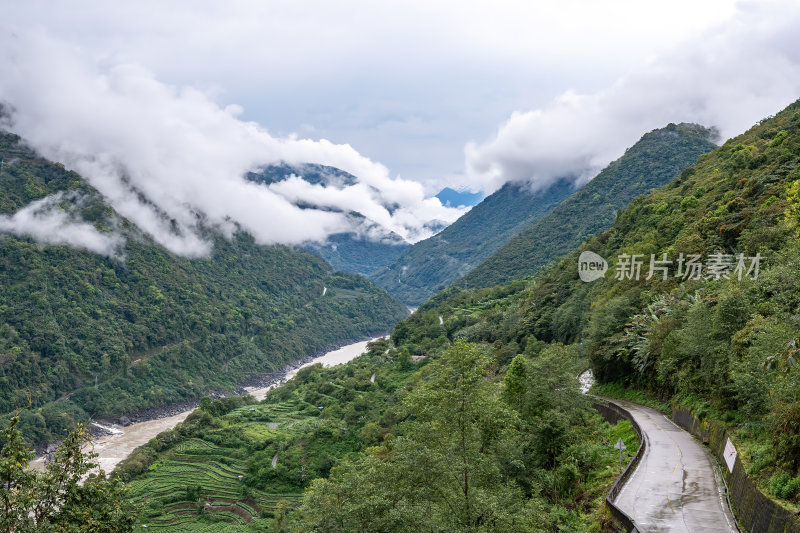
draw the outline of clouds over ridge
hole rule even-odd
[[[571,177],[580,182],[590,179],[633,144],[646,132],[673,122],[694,122],[719,128],[723,139],[739,134],[761,118],[773,114],[800,96],[800,6],[776,2],[740,3],[736,16],[723,26],[707,32],[699,39],[690,41],[619,78],[614,84],[598,92],[582,94],[567,91],[547,105],[533,110],[514,112],[492,138],[482,143],[470,142],[465,149],[466,178],[472,187],[493,191],[507,181],[529,182],[534,189],[544,188],[560,177]]]
[[[77,219],[60,209],[57,205],[63,200],[82,201],[74,194],[57,193],[31,203],[10,216],[0,214],[0,232],[9,233],[20,236],[31,237],[44,244],[65,244],[115,258],[121,258],[123,241],[120,237],[114,234],[101,233],[92,225]]]
[[[219,106],[210,94],[180,84],[219,87],[247,105],[249,116],[280,131],[302,131],[347,141],[427,184],[429,195],[445,185],[492,192],[507,181],[528,182],[536,190],[563,176],[584,183],[648,131],[671,122],[691,121],[720,128],[723,137],[734,135],[800,96],[800,6],[780,0],[734,3],[728,0],[697,4],[687,0],[666,4],[617,1],[601,5],[584,0],[546,3],[403,3],[393,7],[355,0],[347,10],[312,0],[278,8],[247,0],[222,7],[183,2],[169,8],[152,1],[124,7],[86,0],[82,9],[58,8],[36,1],[9,12],[8,23],[16,28],[47,27],[47,32],[0,31],[0,100],[14,105],[13,127],[42,154],[80,172],[125,216],[174,252],[190,256],[208,254],[209,244],[200,237],[199,224],[210,225],[228,234],[241,226],[262,243],[299,243],[352,229],[377,240],[391,231],[413,242],[461,214],[427,197],[420,183],[392,176],[386,167],[360,154],[353,146],[271,133],[255,123],[243,120],[240,106]],[[277,161],[334,165],[358,177],[358,183],[339,182],[324,188],[295,179],[265,187],[241,179],[246,172]],[[478,139],[512,109],[517,109],[487,141],[467,143],[462,156],[463,139]],[[371,222],[348,215],[353,210],[366,214]],[[289,44],[286,34],[309,36]],[[695,36],[715,20],[722,25]],[[80,50],[53,35],[84,45]],[[640,58],[653,53],[660,54],[644,64]],[[628,73],[610,81],[622,69]]]
[[[425,225],[433,220],[453,221],[461,213],[426,198],[421,184],[391,177],[385,167],[360,155],[351,146],[291,137],[278,139],[256,124],[238,119],[241,109],[234,105],[222,109],[206,94],[190,87],[175,87],[161,83],[148,71],[139,65],[90,60],[84,53],[42,33],[12,35],[5,31],[0,59],[4,74],[0,81],[0,98],[14,110],[8,126],[45,157],[61,162],[83,176],[106,197],[114,208],[171,251],[188,257],[208,254],[210,245],[199,236],[200,223],[231,233],[237,225],[252,233],[258,242],[296,244],[311,240],[323,240],[332,233],[361,230],[346,212],[359,211],[388,231],[412,241],[429,235]],[[295,164],[309,162],[338,167],[356,176],[360,182],[320,191],[296,182],[268,187],[246,181],[243,175],[259,166],[280,161]],[[303,201],[306,194],[310,204],[336,207],[340,212],[318,209],[301,209],[294,204]]]

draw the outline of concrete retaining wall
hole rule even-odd
[[[640,531],[631,517],[617,506],[614,501],[627,480],[635,470],[644,453],[646,442],[640,428],[628,411],[615,404],[601,401],[594,401],[592,405],[610,424],[615,424],[622,420],[629,420],[640,441],[640,445],[635,455],[614,484],[606,497],[606,507],[609,511],[616,525],[619,529],[628,533]]]
[[[730,499],[736,516],[741,526],[751,533],[800,533],[800,517],[771,500],[762,493],[748,476],[737,454],[732,472],[728,468],[724,454],[729,435],[722,425],[713,421],[700,421],[688,410],[673,408],[672,420],[707,444],[714,455],[719,460],[730,491]]]

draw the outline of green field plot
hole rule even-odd
[[[175,446],[149,467],[148,471],[129,484],[131,499],[142,507],[140,524],[146,524],[149,531],[200,531],[217,532],[246,530],[249,524],[270,517],[279,504],[292,508],[300,503],[301,493],[269,493],[249,487],[243,482],[246,471],[245,460],[232,458],[238,455],[235,451],[201,439],[194,438]]]
[[[347,289],[340,288],[336,288],[334,292],[334,297],[338,299],[353,299],[366,297],[363,291]]]

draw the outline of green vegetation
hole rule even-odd
[[[653,393],[647,390],[629,388],[622,384],[617,382],[607,382],[605,383],[595,383],[590,390],[592,394],[603,397],[625,400],[656,409],[669,416],[672,414],[672,406],[669,400],[661,399]]]
[[[35,200],[66,191],[58,207],[94,224],[101,231],[122,233],[127,239],[122,261],[66,246],[41,246],[29,240],[8,235],[0,236],[0,391],[0,415],[31,404],[21,415],[20,427],[31,442],[55,440],[88,415],[111,416],[199,396],[215,388],[228,389],[249,376],[281,368],[285,364],[336,343],[390,328],[407,313],[400,303],[358,276],[337,272],[311,253],[282,246],[258,246],[248,234],[239,233],[229,240],[207,233],[215,248],[209,258],[189,259],[174,256],[113,212],[100,195],[76,174],[36,157],[16,136],[0,134],[0,213],[11,214]]]
[[[456,284],[465,287],[486,287],[506,283],[510,280],[532,275],[559,259],[591,236],[612,226],[619,210],[623,209],[635,198],[670,182],[688,167],[694,164],[699,156],[716,148],[713,142],[716,132],[695,124],[682,123],[655,130],[646,134],[621,157],[613,162],[588,183],[545,215],[515,236]]]
[[[314,243],[307,245],[307,249],[321,257],[337,270],[368,276],[394,262],[405,249],[409,248],[409,244],[397,237],[397,241],[387,242],[375,241],[353,234],[332,234],[324,244]]]
[[[797,335],[800,286],[799,223],[800,101],[707,155],[667,186],[633,201],[609,229],[536,277],[489,289],[450,288],[433,297],[394,329],[389,353],[396,367],[420,367],[397,388],[404,392],[377,423],[383,439],[346,457],[306,491],[303,505],[285,520],[288,530],[319,531],[432,529],[437,530],[589,530],[601,523],[602,475],[609,430],[593,419],[575,388],[575,375],[587,355],[604,392],[627,395],[665,409],[670,401],[691,408],[699,417],[714,417],[729,425],[747,470],[768,494],[797,503],[800,472],[800,373],[796,370],[800,341]],[[715,254],[730,254],[727,277],[706,269],[699,280],[677,275],[677,261],[664,279],[660,272],[647,280],[650,253],[660,259],[699,254],[707,269]],[[610,260],[611,267],[605,278],[585,284],[577,276],[577,256],[588,249]],[[616,276],[622,254],[647,256],[641,277]],[[759,253],[759,276],[748,270]]]
[[[190,438],[171,449],[150,466],[146,475],[129,484],[130,498],[143,510],[140,519],[149,529],[174,531],[189,523],[196,522],[226,525],[230,523],[245,525],[264,516],[271,516],[283,509],[296,507],[303,496],[298,489],[293,493],[285,490],[269,493],[251,487],[241,480],[247,473],[247,462],[242,448],[218,446],[209,440]],[[191,428],[194,421],[188,421],[187,428]]]
[[[88,442],[88,433],[81,427],[70,433],[54,453],[54,461],[47,464],[43,473],[27,467],[34,453],[26,447],[18,426],[20,418],[14,415],[3,429],[2,436],[5,443],[0,453],[0,530],[8,533],[61,532],[78,532],[93,531],[113,533],[131,532],[135,518],[135,511],[128,499],[127,490],[117,478],[107,480],[102,470],[88,473],[98,466],[91,461],[97,454],[84,454],[81,447]]]
[[[477,205],[451,225],[434,236],[419,242],[404,251],[397,260],[388,266],[369,275],[369,279],[409,305],[417,306],[464,275],[504,244],[514,235],[541,217],[575,190],[567,180],[561,180],[546,190],[533,193],[519,184],[507,184]]]
[[[338,368],[309,367],[257,404],[245,397],[207,401],[180,426],[155,438],[118,467],[119,475],[129,481],[133,500],[144,505],[141,521],[154,529],[193,531],[599,531],[607,519],[602,500],[619,471],[613,443],[622,436],[631,455],[638,446],[628,424],[611,427],[600,419],[579,391],[576,375],[590,363],[603,391],[665,404],[673,401],[690,408],[700,417],[715,417],[729,426],[746,468],[765,491],[792,505],[800,495],[800,373],[797,369],[800,281],[800,101],[708,154],[670,184],[633,201],[609,228],[533,278],[483,290],[452,287],[440,292],[392,330],[391,341],[372,342],[366,355]],[[584,249],[599,253],[612,264],[605,278],[586,284],[578,278],[577,257]],[[342,303],[357,299],[357,280],[330,273]],[[706,269],[701,277],[676,276],[680,254],[683,273],[690,255],[697,254]],[[674,260],[666,276],[648,276],[650,254]],[[622,254],[644,260],[640,277],[622,275]],[[733,262],[716,277],[711,258]],[[760,255],[759,276],[747,270]]]
[[[479,322],[490,332],[498,308],[514,305],[520,294],[514,291],[486,291],[475,295],[458,312],[449,305],[416,313],[394,330],[393,339],[370,343],[367,353],[345,365],[326,369],[318,365],[304,368],[295,379],[272,391],[262,403],[241,406],[242,399],[208,401],[175,430],[161,434],[119,466],[117,472],[130,483],[133,500],[147,508],[140,521],[156,531],[407,531],[422,529],[440,531],[597,531],[605,519],[602,501],[619,472],[613,443],[622,436],[631,451],[639,445],[629,423],[610,426],[595,414],[577,388],[575,373],[587,363],[578,348],[532,342],[521,356],[514,340],[502,335],[487,342],[464,340]],[[251,508],[252,514],[226,515],[231,508]],[[446,313],[450,320],[439,326],[439,313]]]
[[[394,328],[390,341],[372,343],[367,354],[339,368],[309,367],[258,405],[224,408],[209,402],[181,426],[138,451],[118,469],[143,503],[148,493],[173,497],[168,502],[159,496],[146,520],[153,524],[179,524],[187,531],[228,527],[244,531],[270,527],[272,531],[598,531],[608,519],[603,509],[604,495],[619,473],[613,444],[622,436],[631,455],[638,444],[628,423],[611,427],[599,418],[579,391],[576,375],[587,366],[589,355],[603,376],[596,354],[609,337],[608,328],[623,327],[640,308],[628,300],[614,301],[601,316],[592,309],[590,297],[621,284],[609,279],[590,285],[577,280],[574,258],[550,268],[537,281],[523,280],[490,289],[447,288]],[[227,515],[201,511],[198,502],[251,507],[255,511],[244,524]],[[186,448],[196,451],[202,447],[216,450],[199,473],[186,474]],[[193,479],[213,479],[213,489],[194,501]],[[231,473],[246,472],[240,481],[215,470],[225,456]],[[258,503],[262,495],[285,496],[283,505]],[[582,297],[581,304],[563,305],[571,297]]]
[[[619,216],[611,229],[595,237],[532,281],[518,281],[527,293],[513,315],[502,318],[542,342],[584,342],[597,379],[603,383],[639,390],[659,399],[691,408],[700,417],[712,417],[726,423],[734,436],[744,464],[765,492],[799,501],[792,481],[800,474],[800,395],[800,373],[796,370],[797,336],[800,283],[800,250],[797,230],[800,163],[799,101],[707,155],[669,185],[637,199]],[[584,250],[594,251],[609,260],[610,268],[604,279],[585,284],[577,277],[577,256]],[[696,253],[707,269],[715,257],[729,262],[723,277],[705,269],[700,280],[676,276],[681,253],[685,260]],[[622,255],[640,254],[643,264],[640,279],[616,276]],[[651,255],[660,260],[665,253],[673,262],[665,280],[660,272],[647,280]],[[753,259],[758,254],[760,258],[758,278],[754,280]],[[440,298],[456,299],[459,289],[453,289]]]

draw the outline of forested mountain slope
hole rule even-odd
[[[614,221],[618,210],[625,208],[631,200],[669,182],[697,161],[697,157],[717,147],[713,142],[716,132],[695,124],[671,124],[666,127],[647,133],[621,157],[613,162],[579,190],[515,236],[456,283],[465,287],[485,287],[502,284],[514,279],[534,274],[576,247],[589,237],[610,227]]]
[[[508,183],[492,194],[438,234],[417,243],[402,252],[395,262],[369,276],[372,281],[409,305],[418,305],[468,272],[520,231],[542,216],[575,190],[567,180],[561,180],[544,191],[531,192],[525,185]]]
[[[518,355],[503,378],[511,354],[504,346],[462,341],[471,324],[440,326],[438,308],[411,316],[401,334],[396,331],[391,344],[383,338],[368,345],[368,353],[346,364],[328,368],[316,365],[302,369],[294,379],[272,391],[261,404],[239,397],[207,401],[176,429],[160,434],[118,467],[116,473],[128,481],[133,502],[143,509],[139,522],[155,530],[160,527],[234,532],[277,531],[336,533],[392,531],[490,532],[601,531],[604,495],[617,476],[615,442],[622,437],[631,450],[639,445],[628,422],[612,427],[601,421],[577,386],[576,374],[584,363],[576,346],[531,347],[530,360]],[[490,306],[508,303],[509,291],[494,291],[467,302],[469,316],[481,322]],[[453,329],[452,341],[444,333]]]
[[[620,385],[648,393],[658,399],[690,407],[700,416],[712,416],[727,423],[748,471],[767,494],[797,503],[800,489],[800,372],[796,369],[800,337],[800,100],[710,153],[668,185],[634,200],[609,230],[593,238],[532,280],[515,282],[516,299],[492,309],[492,321],[475,323],[471,338],[508,344],[526,354],[531,343],[583,343],[597,378],[609,393]],[[465,317],[462,311],[479,292],[450,289],[420,309],[438,305],[446,327],[450,315]],[[598,254],[609,262],[605,276],[588,283],[579,279],[578,256],[588,251]]]
[[[386,329],[406,315],[402,304],[358,276],[337,272],[312,253],[282,246],[258,246],[248,234],[240,233],[229,240],[207,233],[215,241],[211,257],[192,260],[175,256],[153,242],[132,225],[113,212],[99,193],[74,173],[65,171],[63,166],[40,159],[10,133],[0,135],[0,213],[10,215],[37,200],[48,198],[58,205],[53,208],[91,223],[105,234],[115,232],[125,236],[124,259],[114,259],[64,245],[40,245],[29,239],[3,234],[0,241],[0,414],[31,405],[22,415],[22,425],[27,435],[36,441],[61,436],[64,429],[85,415],[108,416],[198,396],[214,388],[229,388],[246,377],[274,369],[323,347]]]
[[[800,372],[797,368],[800,340],[800,111],[800,100],[706,155],[669,184],[634,200],[618,217],[610,229],[594,237],[537,276],[492,289],[447,289],[423,305],[416,313],[396,327],[392,337],[425,352],[441,316],[441,335],[483,344],[501,365],[519,353],[534,362],[541,352],[563,343],[588,356],[603,393],[613,394],[625,386],[668,407],[672,403],[692,408],[700,418],[710,416],[727,424],[748,473],[766,493],[796,509],[800,496]],[[579,256],[590,251],[609,261],[605,275],[587,283],[579,277]]]

